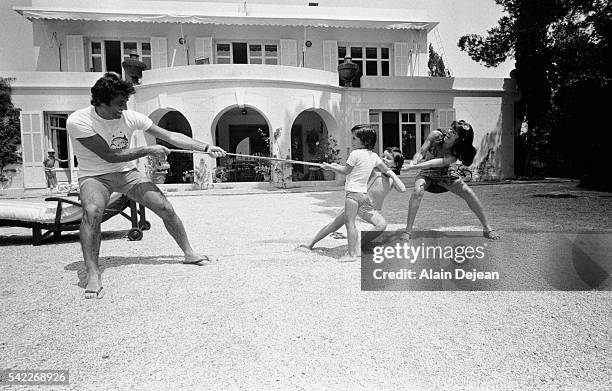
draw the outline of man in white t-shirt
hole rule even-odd
[[[129,142],[134,131],[140,130],[183,149],[205,152],[220,158],[226,154],[223,149],[193,139],[185,135],[163,129],[154,124],[147,116],[127,109],[127,100],[136,92],[131,82],[123,80],[115,73],[106,73],[91,89],[91,106],[72,113],[67,119],[67,130],[72,141],[74,151],[79,163],[79,182],[81,203],[84,211],[80,229],[81,245],[87,272],[86,298],[102,298],[104,294],[98,262],[101,239],[101,221],[111,193],[120,192],[148,208],[161,217],[168,231],[183,251],[185,256],[184,263],[195,264],[210,260],[205,256],[201,256],[191,247],[182,222],[167,199],[155,184],[137,169],[134,160],[150,155],[162,158],[171,153],[166,147],[159,145],[130,148]]]

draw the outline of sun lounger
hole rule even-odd
[[[54,197],[47,197],[44,202],[21,200],[0,200],[0,227],[4,226],[32,228],[33,245],[39,245],[51,236],[58,238],[63,231],[72,231],[79,230],[82,217],[82,210],[80,202],[76,198]],[[113,193],[110,198],[109,203],[103,215],[103,222],[117,215],[123,216],[131,222],[131,228],[128,234],[129,240],[140,240],[144,236],[142,231],[150,229],[150,224],[145,217],[145,209],[141,204],[139,209],[137,203],[119,193]],[[129,215],[124,211],[129,208]]]

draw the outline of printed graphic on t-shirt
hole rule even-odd
[[[110,148],[113,149],[126,149],[128,146],[129,141],[126,135],[123,131],[120,130],[112,134],[111,139]]]

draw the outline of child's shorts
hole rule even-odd
[[[372,212],[377,211],[373,203],[368,196],[367,193],[347,192],[345,197],[356,201],[358,204],[358,211],[357,215],[362,218],[366,218],[367,216],[371,215]]]

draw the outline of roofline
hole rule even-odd
[[[122,22],[167,23],[183,23],[243,25],[298,26],[315,27],[417,30],[430,32],[439,23],[431,21],[422,11],[411,15],[409,10],[399,9],[352,8],[350,13],[335,12],[340,7],[313,7],[280,5],[272,7],[268,4],[251,4],[242,9],[237,8],[239,4],[215,3],[191,3],[187,8],[179,7],[180,4],[174,3],[175,9],[167,9],[167,2],[158,2],[166,7],[153,8],[149,7],[138,8],[102,8],[94,6],[88,7],[69,7],[58,4],[57,6],[14,6],[13,10],[30,20],[36,19],[55,20],[76,20]],[[136,4],[148,4],[154,6],[159,3],[137,1],[125,4],[132,7]],[[205,8],[211,5],[223,5],[223,7]],[[177,13],[176,9],[181,9],[181,13]],[[344,15],[336,19],[335,15]]]

